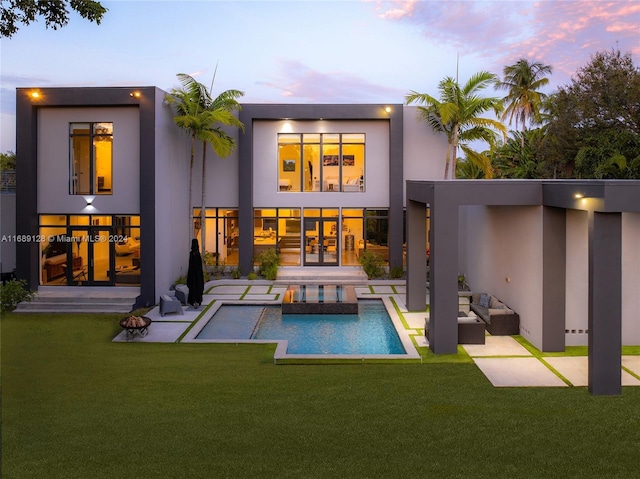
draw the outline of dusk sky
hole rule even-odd
[[[639,0],[597,1],[386,1],[364,0],[332,1],[101,1],[108,10],[100,26],[73,15],[68,25],[56,31],[45,28],[43,20],[20,29],[14,37],[1,40],[1,111],[0,152],[15,151],[15,87],[106,86],[156,86],[166,90],[177,87],[176,73],[189,73],[209,87],[216,64],[218,68],[213,94],[231,88],[246,92],[241,102],[274,103],[402,103],[410,90],[437,95],[437,83],[445,76],[456,76],[456,60],[459,55],[459,76],[461,83],[482,69],[501,75],[503,67],[522,57],[552,65],[554,71],[547,94],[560,85],[567,84],[577,68],[586,64],[594,52],[615,48],[632,53],[635,65],[640,64],[640,4]]]

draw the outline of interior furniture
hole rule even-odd
[[[76,281],[77,280],[88,280],[87,274],[84,266],[80,265],[80,267],[72,269],[72,280]],[[67,265],[65,262],[62,266],[65,275],[66,277]]]
[[[520,334],[519,325],[519,315],[493,295],[484,293],[473,293],[471,299],[470,309],[477,314],[479,318],[485,322],[487,331],[493,335],[515,335]]]
[[[343,182],[342,189],[345,192],[354,192],[363,191],[364,181],[362,177],[354,177],[350,178],[343,178],[344,184]]]
[[[288,179],[280,179],[279,182],[279,191],[288,191],[292,189],[291,181]]]
[[[126,241],[117,243],[115,245],[115,254],[119,256],[123,256],[139,252],[140,248],[140,243],[134,240],[133,238],[129,237]]]
[[[180,300],[174,297],[173,298],[167,295],[161,295],[160,298],[159,311],[161,316],[164,317],[165,314],[175,312],[184,315],[184,312]]]
[[[46,279],[49,281],[65,274],[67,257],[66,253],[46,258],[44,261],[44,268],[46,272]],[[83,266],[83,258],[74,254],[72,261],[72,268],[74,271],[81,270]]]
[[[131,266],[123,266],[116,269],[115,274],[115,283],[140,284],[140,271],[139,267]]]

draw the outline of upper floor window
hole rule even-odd
[[[79,195],[86,194],[112,194],[113,133],[113,123],[99,122],[94,123],[71,123],[69,132],[70,138],[70,193]]]
[[[356,192],[363,192],[365,184],[365,134],[359,133],[348,134],[342,133],[313,133],[309,134],[278,134],[278,191],[309,192],[329,191]]]

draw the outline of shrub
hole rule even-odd
[[[394,279],[402,278],[404,274],[404,271],[402,267],[393,267],[395,268],[391,268],[389,272],[389,276]]]
[[[259,264],[259,273],[263,276],[268,280],[275,280],[277,276],[277,272],[279,263],[279,257],[274,249],[268,249],[263,251],[258,255],[256,259]]]
[[[209,266],[213,266],[216,264],[216,260],[218,256],[218,252],[212,252],[206,251],[203,257],[203,261],[205,265]]]
[[[379,255],[366,250],[358,257],[358,261],[362,266],[369,279],[374,278],[382,276],[384,272],[382,266],[384,262],[383,258]]]
[[[256,280],[258,276],[257,275],[255,272],[250,272],[247,277],[248,280]]]
[[[239,269],[237,268],[233,268],[231,271],[231,277],[234,279],[238,279],[241,277],[241,273]]]
[[[0,286],[0,293],[1,311],[6,312],[13,311],[21,301],[31,301],[37,292],[28,289],[27,284],[25,280],[11,280]]]

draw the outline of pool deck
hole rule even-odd
[[[361,356],[345,355],[295,355],[286,353],[287,341],[261,340],[195,340],[196,336],[222,304],[281,304],[288,285],[276,284],[269,281],[223,280],[206,283],[203,303],[198,309],[183,307],[184,315],[168,314],[162,317],[157,306],[145,315],[153,320],[145,337],[135,336],[132,342],[148,342],[171,343],[177,342],[246,343],[278,343],[273,362],[283,359],[360,359]],[[511,336],[492,336],[487,334],[485,345],[462,345],[462,347],[491,383],[496,387],[557,387],[586,386],[588,382],[588,360],[586,356],[535,356]],[[368,285],[355,286],[357,299],[381,299],[385,304],[407,353],[403,355],[362,355],[362,360],[371,359],[421,359],[418,348],[429,347],[424,334],[424,322],[427,312],[408,312],[405,303],[406,287],[404,281],[382,281],[370,281]],[[622,356],[622,386],[640,386],[640,356]],[[123,330],[114,338],[113,342],[127,342]]]

